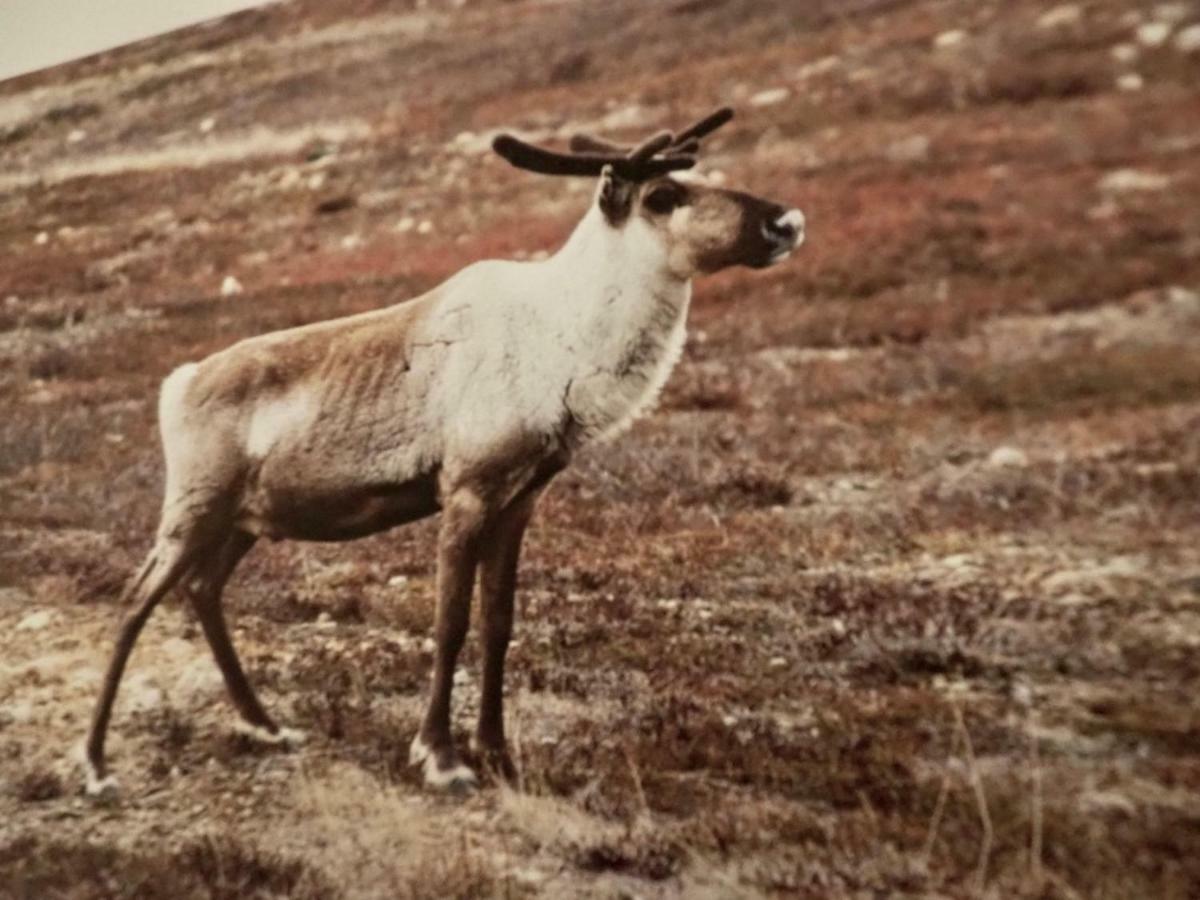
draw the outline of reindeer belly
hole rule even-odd
[[[404,482],[372,484],[334,490],[308,487],[304,489],[275,488],[256,491],[247,497],[237,523],[245,530],[275,539],[286,538],[319,541],[339,541],[353,539],[411,522],[436,513],[439,509],[436,473],[430,473]]]

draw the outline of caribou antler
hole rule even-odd
[[[655,156],[656,150],[651,150],[649,154],[580,153],[576,154],[560,153],[526,143],[508,134],[500,134],[493,142],[493,149],[515,167],[548,175],[581,176],[598,176],[606,165],[612,166],[614,173],[627,180],[644,181],[672,171],[690,168],[695,165],[695,158],[689,155],[671,154],[664,156]]]
[[[675,136],[667,148],[671,154],[694,155],[698,152],[701,140],[730,121],[735,114],[730,107],[723,107],[706,116]],[[579,153],[625,154],[630,152],[631,148],[616,144],[585,134],[577,134],[572,137],[569,145],[572,151]]]
[[[598,176],[605,166],[611,166],[615,174],[627,180],[643,181],[674,171],[691,168],[695,163],[701,139],[726,123],[734,116],[730,108],[722,108],[700,120],[678,135],[664,130],[634,147],[624,147],[583,135],[576,135],[570,143],[572,153],[563,153],[532,145],[507,134],[498,135],[493,142],[493,149],[513,166],[543,174],[569,176]]]

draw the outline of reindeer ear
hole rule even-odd
[[[606,164],[601,171],[599,188],[597,194],[597,203],[609,225],[615,228],[621,226],[630,215],[637,186],[637,182],[618,176],[611,164]]]

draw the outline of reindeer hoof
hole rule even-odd
[[[73,748],[70,755],[79,763],[84,775],[84,792],[88,797],[101,801],[111,801],[119,795],[119,785],[114,776],[103,774],[103,765],[95,763],[88,754],[85,743],[81,742]]]
[[[84,789],[86,795],[96,801],[109,802],[117,798],[120,792],[118,780],[112,775],[102,776],[96,766],[90,760],[84,760],[83,765],[85,780]]]
[[[253,725],[244,721],[239,721],[233,726],[236,732],[264,744],[293,748],[303,745],[307,739],[306,733],[301,730],[286,727],[278,728],[274,733],[262,726]]]
[[[472,750],[478,756],[480,769],[488,777],[498,782],[513,784],[517,783],[517,771],[506,746],[503,742],[496,745],[483,742],[476,737],[472,741]]]
[[[457,794],[467,794],[478,788],[478,781],[474,772],[467,766],[459,762],[452,750],[438,751],[428,746],[421,737],[417,735],[410,746],[409,764],[422,767],[423,778],[426,786],[439,790]]]

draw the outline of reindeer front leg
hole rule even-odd
[[[499,514],[487,533],[481,552],[480,588],[482,625],[480,635],[482,654],[482,682],[480,711],[475,743],[484,766],[510,781],[516,774],[506,746],[503,716],[503,687],[505,658],[512,631],[515,587],[521,542],[534,508],[538,492],[530,492],[515,500]]]
[[[468,629],[470,604],[479,556],[479,546],[486,522],[485,504],[478,494],[469,489],[459,488],[445,494],[438,543],[436,638],[437,645],[430,698],[422,726],[410,749],[410,764],[423,766],[424,780],[433,787],[461,790],[471,789],[477,783],[474,773],[460,761],[453,745],[450,726],[450,701],[456,662]]]

